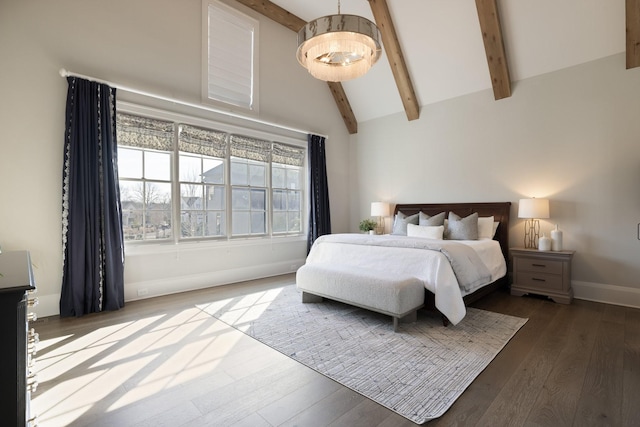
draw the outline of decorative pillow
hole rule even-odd
[[[417,237],[422,238],[442,240],[443,239],[444,225],[436,226],[424,226],[411,224],[407,224],[407,235],[410,237]]]
[[[391,235],[407,235],[407,224],[413,224],[417,225],[419,220],[419,214],[417,213],[411,216],[407,216],[399,210],[395,217],[392,231]]]
[[[432,216],[430,216],[422,212],[419,212],[419,226],[439,226],[444,225],[445,216],[445,212],[440,213]]]
[[[478,217],[478,239],[492,239],[495,233],[494,228],[494,216],[488,217]]]
[[[461,218],[453,212],[449,212],[448,225],[445,235],[445,239],[454,240],[478,240],[478,213],[474,213],[464,218]]]

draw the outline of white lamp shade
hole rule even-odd
[[[536,219],[540,219],[549,218],[549,199],[544,199],[531,198],[529,199],[520,199],[519,204],[518,217],[521,218]]]
[[[384,217],[389,216],[389,207],[390,207],[389,203],[383,202],[372,202],[371,205],[371,216]]]

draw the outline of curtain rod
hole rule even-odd
[[[128,92],[161,100],[179,104],[185,106],[216,113],[257,123],[303,134],[311,134],[323,137],[328,140],[328,136],[275,123],[266,121],[219,109],[176,99],[135,89],[119,84],[69,71],[63,68],[58,71],[63,78],[70,76],[77,77],[103,84]]]

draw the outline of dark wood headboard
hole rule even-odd
[[[500,244],[505,260],[508,260],[509,240],[509,219],[511,202],[488,202],[486,203],[450,203],[428,204],[398,204],[395,206],[394,215],[399,211],[409,216],[421,211],[430,216],[437,214],[444,211],[447,218],[450,210],[461,217],[465,217],[475,212],[481,217],[494,216],[494,220],[500,223],[494,237]]]

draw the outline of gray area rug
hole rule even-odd
[[[416,323],[400,324],[399,332],[394,334],[390,317],[329,300],[320,303],[302,304],[300,292],[293,285],[215,302],[198,305],[200,309],[301,363],[381,404],[415,423],[421,424],[444,414],[455,401],[525,323],[525,319],[469,308],[466,316],[458,325],[443,327],[439,314],[420,311]]]

